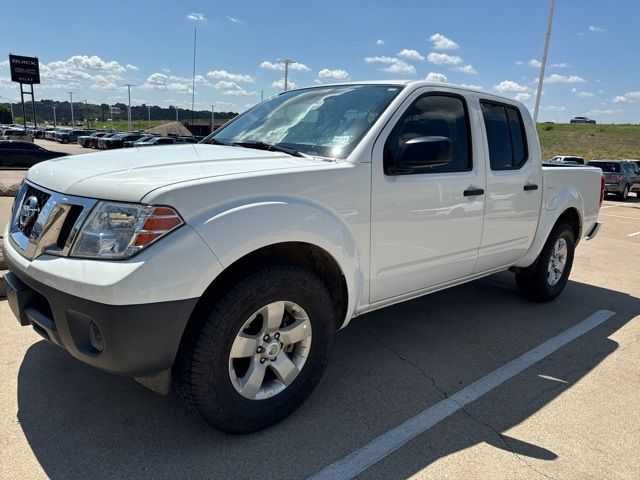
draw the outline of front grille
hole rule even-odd
[[[23,204],[32,196],[37,198],[38,202],[38,207],[39,211],[37,215],[30,221],[24,225],[19,225],[20,230],[25,236],[29,237],[31,234],[34,226],[39,214],[42,210],[44,206],[50,198],[50,194],[37,189],[30,185],[28,185],[23,200]],[[21,204],[20,208],[23,206]]]

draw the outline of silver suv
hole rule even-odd
[[[596,121],[587,117],[581,116],[575,116],[570,119],[570,123],[579,123],[596,124]]]

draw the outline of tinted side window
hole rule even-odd
[[[449,138],[452,146],[452,161],[445,165],[421,169],[419,173],[454,172],[471,170],[471,145],[467,111],[464,101],[461,97],[437,94],[428,94],[419,98],[407,109],[390,134],[385,144],[384,151],[384,164],[389,165],[395,163],[405,142],[417,137],[432,136],[440,136]]]
[[[501,170],[516,169],[520,167],[527,161],[528,155],[525,128],[520,114],[517,108],[485,101],[481,101],[481,106],[487,135],[491,170]]]
[[[492,170],[500,170],[511,169],[513,165],[513,157],[509,125],[505,108],[501,105],[491,104],[483,102],[481,105],[487,136],[490,159],[490,165]]]

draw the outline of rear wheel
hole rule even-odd
[[[630,190],[630,189],[629,185],[625,185],[625,186],[622,192],[617,194],[618,198],[621,200],[627,200]]]
[[[312,392],[319,381],[328,361],[335,327],[334,311],[330,295],[322,281],[309,270],[294,265],[279,265],[265,268],[240,281],[218,300],[204,301],[193,319],[183,341],[174,370],[174,379],[176,390],[185,403],[211,426],[230,433],[248,433],[265,428],[285,418],[296,410]]]
[[[540,302],[549,301],[557,297],[565,287],[571,271],[575,247],[575,235],[572,228],[568,223],[563,222],[556,225],[549,236],[537,260],[535,268],[531,274],[516,274],[516,283],[519,290],[523,295],[531,300]]]

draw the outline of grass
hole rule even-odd
[[[145,130],[149,128],[149,123],[145,120],[133,120],[132,123],[132,130]],[[119,131],[128,131],[128,120],[118,120],[113,122],[113,128]],[[92,122],[92,128],[103,130],[110,130],[112,126],[111,122]],[[171,120],[151,120],[151,127],[153,127],[171,122]]]
[[[538,127],[543,160],[558,155],[574,155],[583,157],[588,160],[601,159],[607,159],[640,158],[640,125],[624,124],[602,124],[598,125],[541,123]]]

